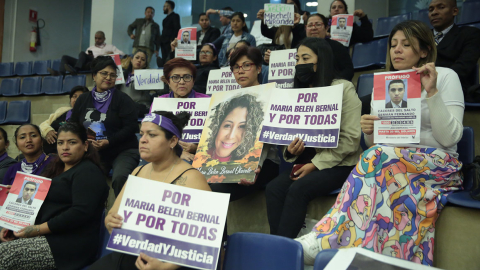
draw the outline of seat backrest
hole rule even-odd
[[[17,62],[15,66],[15,74],[21,76],[32,75],[32,67],[33,63],[31,62]]]
[[[472,127],[464,127],[463,131],[463,135],[461,139],[457,144],[457,152],[459,155],[458,159],[464,164],[470,164],[474,161],[475,157],[475,150],[474,131]],[[472,170],[464,170],[464,187],[467,191],[472,187],[473,183],[474,171]]]
[[[4,96],[16,96],[20,94],[20,78],[6,78],[8,79],[3,79],[0,86],[0,94]]]
[[[404,14],[395,16],[378,18],[377,22],[377,26],[375,32],[374,31],[375,37],[388,36],[393,28],[394,26],[403,21],[405,21],[411,19],[411,13],[406,13],[408,14]]]
[[[22,100],[18,101],[13,101],[9,102],[7,112],[5,123],[11,124],[15,124],[17,125],[25,123],[30,123],[31,104],[30,100]]]
[[[376,53],[375,49],[377,44],[376,40],[373,41],[365,43],[358,43],[354,45],[354,47],[352,57],[352,62],[355,70],[356,69],[357,69],[369,67],[375,65],[375,57]]]
[[[480,22],[478,23],[474,23],[466,25],[467,26],[474,27],[480,29]]]
[[[326,249],[321,251],[317,254],[317,255],[315,259],[314,268],[314,270],[323,270],[334,256],[335,256],[338,251],[338,249]]]
[[[480,1],[465,1],[464,3],[463,1],[463,6],[461,11],[460,18],[458,24],[464,24],[468,23],[479,22],[480,20],[480,15],[479,17],[480,9]]]
[[[373,91],[373,74],[363,74],[359,76],[357,83],[357,91],[358,97],[362,97],[367,95],[371,95]]]
[[[42,92],[48,94],[60,94],[62,87],[63,76],[51,76],[49,77],[45,77],[43,80],[42,88]]]
[[[255,233],[245,233],[241,232],[229,236],[227,249],[225,257],[225,265],[224,269],[235,270],[249,270],[264,269],[287,270],[303,270],[304,265],[303,258],[303,249],[300,243],[291,239],[274,235]]]
[[[52,67],[50,67],[54,70],[59,71],[61,62],[61,59],[56,59],[52,61]]]
[[[0,101],[0,124],[2,124],[5,120],[7,112],[7,106],[8,102],[6,101]]]
[[[73,87],[81,85],[81,86],[85,86],[86,80],[86,75],[78,75],[74,76],[70,75],[66,75],[64,80],[62,89],[62,93],[66,93],[70,92]]]
[[[48,75],[49,73],[48,69],[46,68],[50,68],[51,64],[51,61],[49,60],[44,60],[42,61],[35,61],[33,67],[33,73],[39,75]]]
[[[26,77],[28,78],[24,78],[22,84],[20,93],[26,95],[34,95],[41,94],[41,86],[42,78],[40,77]]]
[[[14,64],[13,62],[10,62],[6,63],[0,63],[0,77],[4,77],[13,76],[14,74]]]

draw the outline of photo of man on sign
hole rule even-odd
[[[387,91],[387,95],[386,96],[390,98],[388,99],[387,97],[386,101],[385,108],[407,108],[406,93],[407,91],[406,86],[404,80],[393,80],[388,83]]]
[[[190,44],[190,33],[189,31],[185,31],[182,33],[182,37],[181,44]]]

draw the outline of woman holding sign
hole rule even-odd
[[[296,138],[288,147],[284,147],[284,157],[287,162],[293,162],[297,163],[292,170],[281,174],[268,184],[266,190],[267,212],[271,233],[295,239],[302,227],[306,215],[308,203],[318,196],[325,196],[340,187],[358,160],[361,150],[359,146],[360,142],[360,117],[361,103],[351,82],[338,78],[339,74],[334,65],[332,50],[327,41],[317,38],[307,38],[299,44],[296,57],[297,62],[294,83],[295,88],[301,88],[318,87],[343,84],[343,95],[338,148],[305,148],[303,140]]]
[[[405,21],[395,26],[389,36],[387,55],[387,71],[399,71],[413,69],[419,74],[422,87],[421,94],[421,123],[420,144],[391,144],[373,145],[361,155],[358,164],[348,177],[333,207],[316,226],[317,230],[298,239],[304,247],[305,262],[312,264],[317,253],[324,249],[362,246],[379,253],[427,265],[432,265],[435,223],[445,202],[445,195],[461,188],[462,182],[460,171],[462,164],[457,158],[457,144],[461,138],[463,129],[464,99],[461,84],[457,74],[452,69],[435,67],[436,47],[432,32],[427,25],[419,21]],[[374,137],[374,122],[380,118],[373,115],[362,115],[361,124],[367,146],[372,144]],[[347,241],[336,240],[337,235],[346,229],[354,232]],[[322,224],[333,221],[338,222],[327,231]]]
[[[57,149],[59,156],[54,159],[42,175],[52,179],[51,186],[38,214],[34,225],[28,226],[17,232],[13,232],[4,228],[0,233],[0,239],[4,242],[0,244],[0,269],[80,269],[88,265],[95,259],[100,242],[99,235],[101,217],[104,210],[104,204],[108,195],[108,187],[100,166],[98,153],[87,140],[87,133],[84,127],[71,123],[66,123],[59,128],[57,142]]]
[[[183,112],[177,115],[167,112],[157,111],[146,116],[143,120],[140,132],[141,136],[139,146],[141,158],[151,163],[149,163],[135,169],[132,175],[169,184],[178,185],[200,190],[211,191],[204,176],[197,170],[180,158],[182,152],[182,148],[179,143],[183,129],[187,124],[190,118],[190,114]],[[142,253],[139,257],[116,252],[114,252],[102,258],[94,264],[89,269],[93,270],[116,269],[131,269],[135,266],[140,269],[145,269],[142,267],[151,266],[147,269],[187,269],[171,263],[165,263]],[[105,219],[105,226],[111,234],[113,228],[121,228],[123,218],[117,213],[124,193],[125,187],[116,199],[114,204]]]
[[[114,61],[110,56],[99,56],[93,60],[92,65],[93,78],[95,85],[91,92],[85,93],[78,98],[72,111],[71,117],[69,121],[81,123],[87,129],[90,141],[95,149],[99,152],[103,165],[108,173],[113,167],[112,185],[116,197],[126,181],[127,177],[135,168],[138,164],[139,160],[139,155],[137,147],[138,143],[135,133],[138,132],[138,111],[135,103],[126,93],[119,91],[115,88],[115,81],[117,77],[117,66]]]
[[[354,11],[353,15],[358,17],[361,23],[360,27],[355,23],[353,23],[352,35],[350,41],[350,46],[356,43],[360,42],[364,43],[373,40],[373,28],[372,24],[362,9],[358,9]],[[331,25],[332,17],[336,15],[345,14],[349,14],[348,11],[346,2],[343,0],[334,0],[331,4],[330,8],[329,25]]]

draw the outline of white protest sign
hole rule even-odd
[[[118,212],[123,218],[122,229],[113,229],[107,249],[129,254],[137,255],[141,252],[161,260],[183,266],[194,267],[198,269],[216,269],[229,202],[229,194],[209,192],[137,177],[129,175]]]
[[[163,89],[164,87],[164,82],[160,79],[163,75],[163,69],[145,69],[141,70],[136,70],[134,74],[134,84],[135,90],[154,90]]]
[[[416,71],[410,70],[408,71],[374,73],[374,85],[372,107],[372,114],[377,116],[381,119],[374,122],[374,143],[420,143],[421,117],[421,87],[420,74],[416,74]]]
[[[339,42],[343,45],[347,47],[349,46],[351,37],[352,35],[354,19],[353,15],[340,14],[342,15],[336,15],[332,17],[331,32],[331,39]]]
[[[198,143],[200,139],[203,128],[207,115],[210,102],[210,98],[155,98],[152,105],[152,111],[169,111],[175,114],[185,111],[191,114],[191,117],[189,121],[187,126],[183,130],[183,132],[181,140],[185,142],[194,143]]]
[[[268,79],[268,83],[275,82],[277,88],[293,88],[294,81],[296,60],[295,59],[296,53],[296,49],[290,49],[286,50],[272,51],[271,53],[269,65]]]
[[[115,82],[116,86],[118,84],[123,84],[125,83],[122,66],[121,67],[121,62],[120,55],[118,54],[113,54],[109,55],[111,56],[117,66],[117,77]]]
[[[286,25],[287,26],[294,26],[294,5],[286,4],[264,4],[264,9],[265,11],[264,16],[264,20],[265,24],[269,27]]]
[[[28,226],[33,225],[48,192],[51,184],[51,179],[21,172],[17,172],[13,183],[9,193],[0,211],[0,226],[14,231],[18,231]]]
[[[338,144],[340,129],[343,93],[343,84],[339,84],[333,86],[312,88],[290,89],[276,89],[270,99],[269,109],[266,113],[264,119],[265,119],[260,138],[260,142],[282,145],[288,145],[297,137],[301,138],[307,147],[326,148],[336,148]]]
[[[221,68],[223,69],[211,70],[209,74],[207,85],[207,89],[206,94],[212,94],[216,92],[222,92],[227,91],[236,90],[242,87],[237,83],[233,73],[230,69],[226,68]]]
[[[175,57],[179,57],[183,58],[187,60],[196,60],[196,55],[197,51],[196,50],[197,44],[196,39],[197,31],[196,27],[186,27],[188,28],[183,28],[179,30],[177,37],[177,47],[175,50]]]

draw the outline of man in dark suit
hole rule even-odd
[[[133,55],[138,50],[142,50],[147,52],[148,63],[150,62],[153,52],[158,56],[159,51],[161,47],[160,38],[160,26],[152,20],[155,14],[155,11],[153,7],[147,7],[145,10],[145,18],[136,19],[133,23],[129,25],[127,31],[132,40],[134,38],[133,49]],[[135,35],[133,32],[135,29]]]
[[[162,58],[167,60],[168,55],[171,50],[170,45],[173,40],[176,39],[178,32],[181,28],[180,23],[180,19],[179,15],[174,12],[173,11],[175,7],[175,3],[172,1],[166,1],[163,8],[164,14],[167,14],[162,23],[163,30],[162,28],[161,42]]]
[[[19,203],[31,205],[33,201],[33,199],[32,197],[35,192],[37,187],[36,183],[29,181],[24,185],[23,194],[17,198],[16,202]]]
[[[390,101],[386,103],[385,108],[407,108],[407,102],[403,100],[403,98],[405,94],[405,84],[403,80],[391,80],[388,87],[388,92],[390,99]]]
[[[220,30],[216,28],[211,27],[210,24],[210,20],[206,13],[201,13],[199,17],[199,21],[198,22],[202,29],[202,30],[197,33],[197,46],[198,46],[200,50],[202,46],[206,43],[211,43],[217,39],[220,35]]]
[[[185,31],[182,33],[182,37],[181,44],[190,44],[190,35],[189,31]]]
[[[464,26],[460,27],[454,24],[454,19],[458,14],[459,11],[455,0],[432,0],[429,6],[429,17],[431,24],[434,28],[433,32],[437,46],[437,55],[436,66],[447,67],[453,69],[458,75],[460,79],[464,93],[465,95],[468,88],[474,84],[477,60],[480,58],[480,30],[476,28]]]

